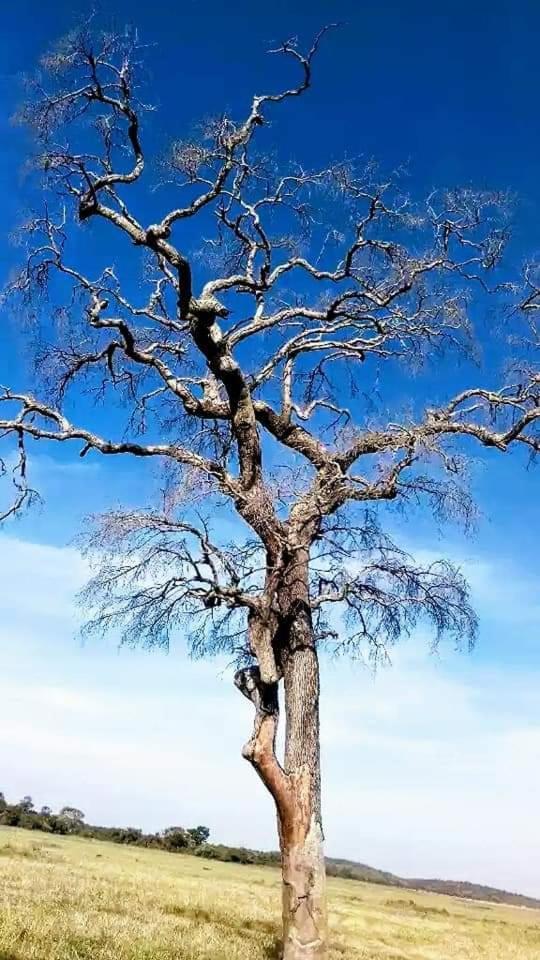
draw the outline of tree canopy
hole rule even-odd
[[[28,473],[28,440],[74,441],[83,457],[92,452],[160,459],[167,477],[161,505],[133,511],[116,510],[98,520],[88,547],[106,558],[84,597],[97,605],[96,628],[119,627],[127,641],[166,644],[178,622],[192,631],[196,650],[229,649],[243,659],[245,617],[268,602],[261,595],[265,554],[305,532],[312,545],[310,600],[321,637],[379,658],[389,643],[423,616],[430,618],[438,634],[473,637],[475,624],[463,578],[449,562],[418,564],[380,527],[380,504],[423,504],[439,517],[471,518],[462,440],[501,450],[515,444],[537,452],[539,381],[527,350],[539,342],[535,324],[514,348],[511,369],[502,384],[488,378],[422,410],[404,410],[390,382],[401,370],[474,357],[474,298],[484,304],[491,293],[499,305],[518,289],[499,268],[508,235],[509,198],[503,193],[457,189],[431,192],[422,203],[408,197],[399,176],[383,177],[375,164],[331,163],[323,169],[278,168],[264,142],[269,119],[284,101],[303,96],[311,85],[313,60],[327,27],[304,55],[293,40],[272,51],[298,69],[298,80],[276,92],[255,96],[243,119],[222,115],[203,124],[196,137],[173,139],[167,154],[158,158],[159,182],[184,202],[162,212],[161,192],[156,193],[157,222],[145,226],[135,214],[148,164],[143,122],[151,109],[143,99],[142,46],[134,32],[100,34],[85,25],[43,58],[21,118],[37,135],[36,163],[46,189],[46,207],[21,230],[29,259],[8,290],[22,311],[40,322],[36,355],[39,389],[37,397],[7,387],[0,398],[2,436],[16,441],[17,457],[3,462],[15,485],[15,500],[3,511],[6,517],[36,498]],[[73,215],[83,225],[107,224],[120,234],[120,268],[110,261],[97,276],[87,276],[75,242]],[[79,398],[88,393],[115,407],[114,438],[79,420]],[[222,498],[230,499],[251,535],[228,542],[214,530]],[[520,306],[533,319],[539,303],[536,267],[528,266]],[[349,623],[346,638],[338,637],[324,611],[339,604]],[[199,249],[184,247],[199,220]],[[385,392],[378,404],[373,387],[380,381]]]

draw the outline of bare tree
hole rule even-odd
[[[471,306],[475,294],[483,304],[497,270],[507,235],[505,196],[466,189],[432,194],[418,207],[373,167],[338,162],[320,170],[280,167],[255,146],[273,109],[306,93],[323,30],[306,54],[290,39],[275,50],[298,71],[298,80],[280,92],[256,96],[241,122],[224,115],[203,124],[193,138],[174,142],[159,166],[164,192],[150,194],[156,209],[172,194],[179,203],[147,226],[137,214],[145,165],[142,119],[148,109],[138,98],[141,52],[136,35],[95,34],[86,28],[69,36],[43,62],[22,118],[36,130],[47,204],[22,231],[28,260],[8,291],[39,326],[37,396],[6,388],[0,396],[0,436],[16,444],[2,465],[16,487],[4,517],[20,510],[35,496],[27,474],[30,441],[73,442],[83,458],[90,453],[153,459],[163,478],[163,497],[148,509],[115,511],[97,519],[87,545],[97,566],[84,598],[93,611],[88,629],[118,629],[129,643],[167,644],[173,630],[189,631],[195,653],[228,652],[237,660],[236,685],[255,707],[254,729],[243,750],[275,801],[283,866],[284,958],[325,958],[327,942],[319,747],[319,652],[325,644],[379,662],[402,633],[427,617],[439,637],[473,638],[476,623],[462,574],[447,561],[418,563],[391,540],[379,520],[384,504],[425,506],[441,517],[471,515],[465,475],[470,444],[506,451],[511,445],[540,448],[540,377],[519,346],[520,368],[505,383],[464,389],[441,404],[391,416],[372,402],[373,373],[416,367],[445,353],[470,357],[473,341]],[[122,270],[106,264],[95,277],[78,262],[89,231],[97,247],[106,229],[117,233]],[[232,544],[219,530],[223,510],[238,517]],[[281,699],[286,720],[284,757],[275,752]],[[524,308],[533,313],[540,299],[532,268]],[[85,392],[102,403],[83,417],[76,402]],[[188,252],[184,239],[197,233],[199,250]]]

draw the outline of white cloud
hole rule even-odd
[[[2,623],[5,630],[7,615],[17,614],[27,618],[31,613],[37,616],[71,617],[75,614],[74,602],[75,594],[85,581],[88,569],[79,552],[73,548],[30,543],[12,536],[0,535],[0,570]]]
[[[88,572],[77,552],[0,537],[0,651],[3,668],[0,678],[0,787],[10,796],[31,792],[38,803],[75,803],[97,822],[135,823],[152,830],[174,822],[208,822],[216,839],[258,846],[276,846],[271,802],[239,753],[252,725],[249,705],[234,692],[219,663],[191,663],[179,652],[168,657],[126,650],[119,654],[113,641],[82,648],[73,636],[77,617],[72,598]],[[323,676],[323,744],[326,830],[329,851],[409,875],[434,875],[477,880],[540,895],[536,867],[540,854],[537,813],[540,796],[540,709],[537,694],[540,677],[539,665],[490,665],[486,657],[429,656],[420,636],[395,650],[394,667],[373,676],[368,670],[343,662],[325,664]],[[484,564],[482,574],[486,596],[496,595],[502,571]],[[506,591],[520,590],[519,576],[507,577]]]
[[[474,602],[481,613],[497,619],[499,623],[510,623],[513,627],[519,623],[538,623],[540,619],[540,574],[535,566],[528,568],[509,553],[501,551],[496,559],[466,553],[461,549],[441,543],[440,548],[428,548],[405,544],[405,548],[421,563],[428,564],[443,558],[449,560],[459,567],[470,586]]]
[[[358,697],[351,696],[350,685],[339,699],[333,689],[323,715],[323,741],[326,763],[328,841],[334,850],[409,876],[432,875],[474,880],[540,894],[536,864],[540,853],[537,813],[540,799],[540,769],[535,759],[540,754],[540,710],[533,696],[540,681],[540,671],[524,674],[492,669],[484,671],[466,657],[459,667],[419,657],[417,645],[414,656],[379,675],[375,681],[358,682]]]

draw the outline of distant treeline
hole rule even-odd
[[[6,801],[4,794],[0,791],[0,825],[16,827],[63,835],[75,835],[86,838],[166,850],[170,852],[183,852],[218,861],[253,865],[278,866],[280,862],[280,853],[272,851],[262,851],[245,848],[209,843],[210,829],[201,825],[191,828],[172,826],[158,833],[144,833],[141,829],[133,827],[107,827],[86,823],[84,811],[72,806],[65,806],[55,813],[49,806],[35,807],[32,797],[28,795],[18,802],[11,804]],[[343,866],[329,862],[326,869],[329,874],[346,878],[360,879],[351,872],[350,864]],[[377,881],[377,870],[368,878]]]
[[[133,827],[120,828],[99,826],[86,823],[84,813],[78,808],[71,806],[65,806],[55,813],[49,806],[35,807],[32,798],[27,795],[18,802],[13,804],[7,802],[2,792],[0,792],[0,825],[13,826],[63,835],[77,835],[82,837],[109,841],[117,843],[159,848],[174,851],[184,850],[195,851],[207,842],[210,834],[209,828],[201,825],[190,828],[172,826],[159,833],[144,833],[141,829]]]
[[[175,853],[187,853],[213,860],[253,865],[276,866],[280,864],[280,853],[271,851],[262,851],[209,843],[210,831],[205,825],[189,828],[173,826],[157,833],[144,833],[141,829],[97,826],[86,823],[84,813],[75,807],[65,806],[56,814],[47,806],[36,809],[30,795],[11,805],[0,791],[0,825],[11,826],[57,834],[74,835],[86,838],[160,849]],[[329,876],[396,887],[427,891],[463,898],[510,904],[517,906],[539,908],[540,901],[530,897],[474,883],[433,879],[404,878],[354,861],[326,858],[326,871]]]
[[[221,861],[250,864],[277,865],[280,859],[278,853],[257,851],[208,843],[210,832],[208,827],[201,825],[189,828],[174,825],[158,833],[144,833],[141,829],[133,827],[107,827],[86,823],[84,813],[76,807],[64,806],[56,813],[48,806],[36,808],[31,797],[27,795],[16,803],[8,803],[0,791],[0,825],[9,826],[61,835],[75,835],[86,838],[166,850],[170,852],[183,852]]]

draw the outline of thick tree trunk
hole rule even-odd
[[[254,704],[256,712],[253,734],[243,751],[271,793],[276,804],[282,861],[283,887],[283,960],[325,960],[328,948],[321,798],[319,715],[319,665],[313,632],[308,593],[308,551],[297,549],[280,581],[272,589],[274,608],[280,612],[266,619],[256,615],[251,617],[249,626],[251,650],[259,665],[238,672],[235,679],[237,686]],[[284,765],[276,758],[275,742],[279,716],[278,688],[281,677],[284,685],[286,728]]]
[[[284,674],[287,723],[285,769],[290,787],[290,801],[279,817],[283,881],[283,960],[321,960],[327,956],[327,924],[323,838],[321,813],[319,727],[319,674],[316,650],[312,645],[292,652],[286,663]]]
[[[282,846],[283,901],[283,960],[323,960],[327,955],[327,923],[324,861],[321,825],[314,816],[307,832],[302,828],[302,834],[292,844],[288,839]]]
[[[314,638],[308,588],[308,549],[296,549],[286,572],[281,608],[283,613],[279,646],[284,685],[286,726],[284,766],[290,793],[288,804],[280,811],[278,804],[283,878],[283,960],[321,960],[327,956],[327,923],[321,799],[319,699],[320,687],[318,658]]]

